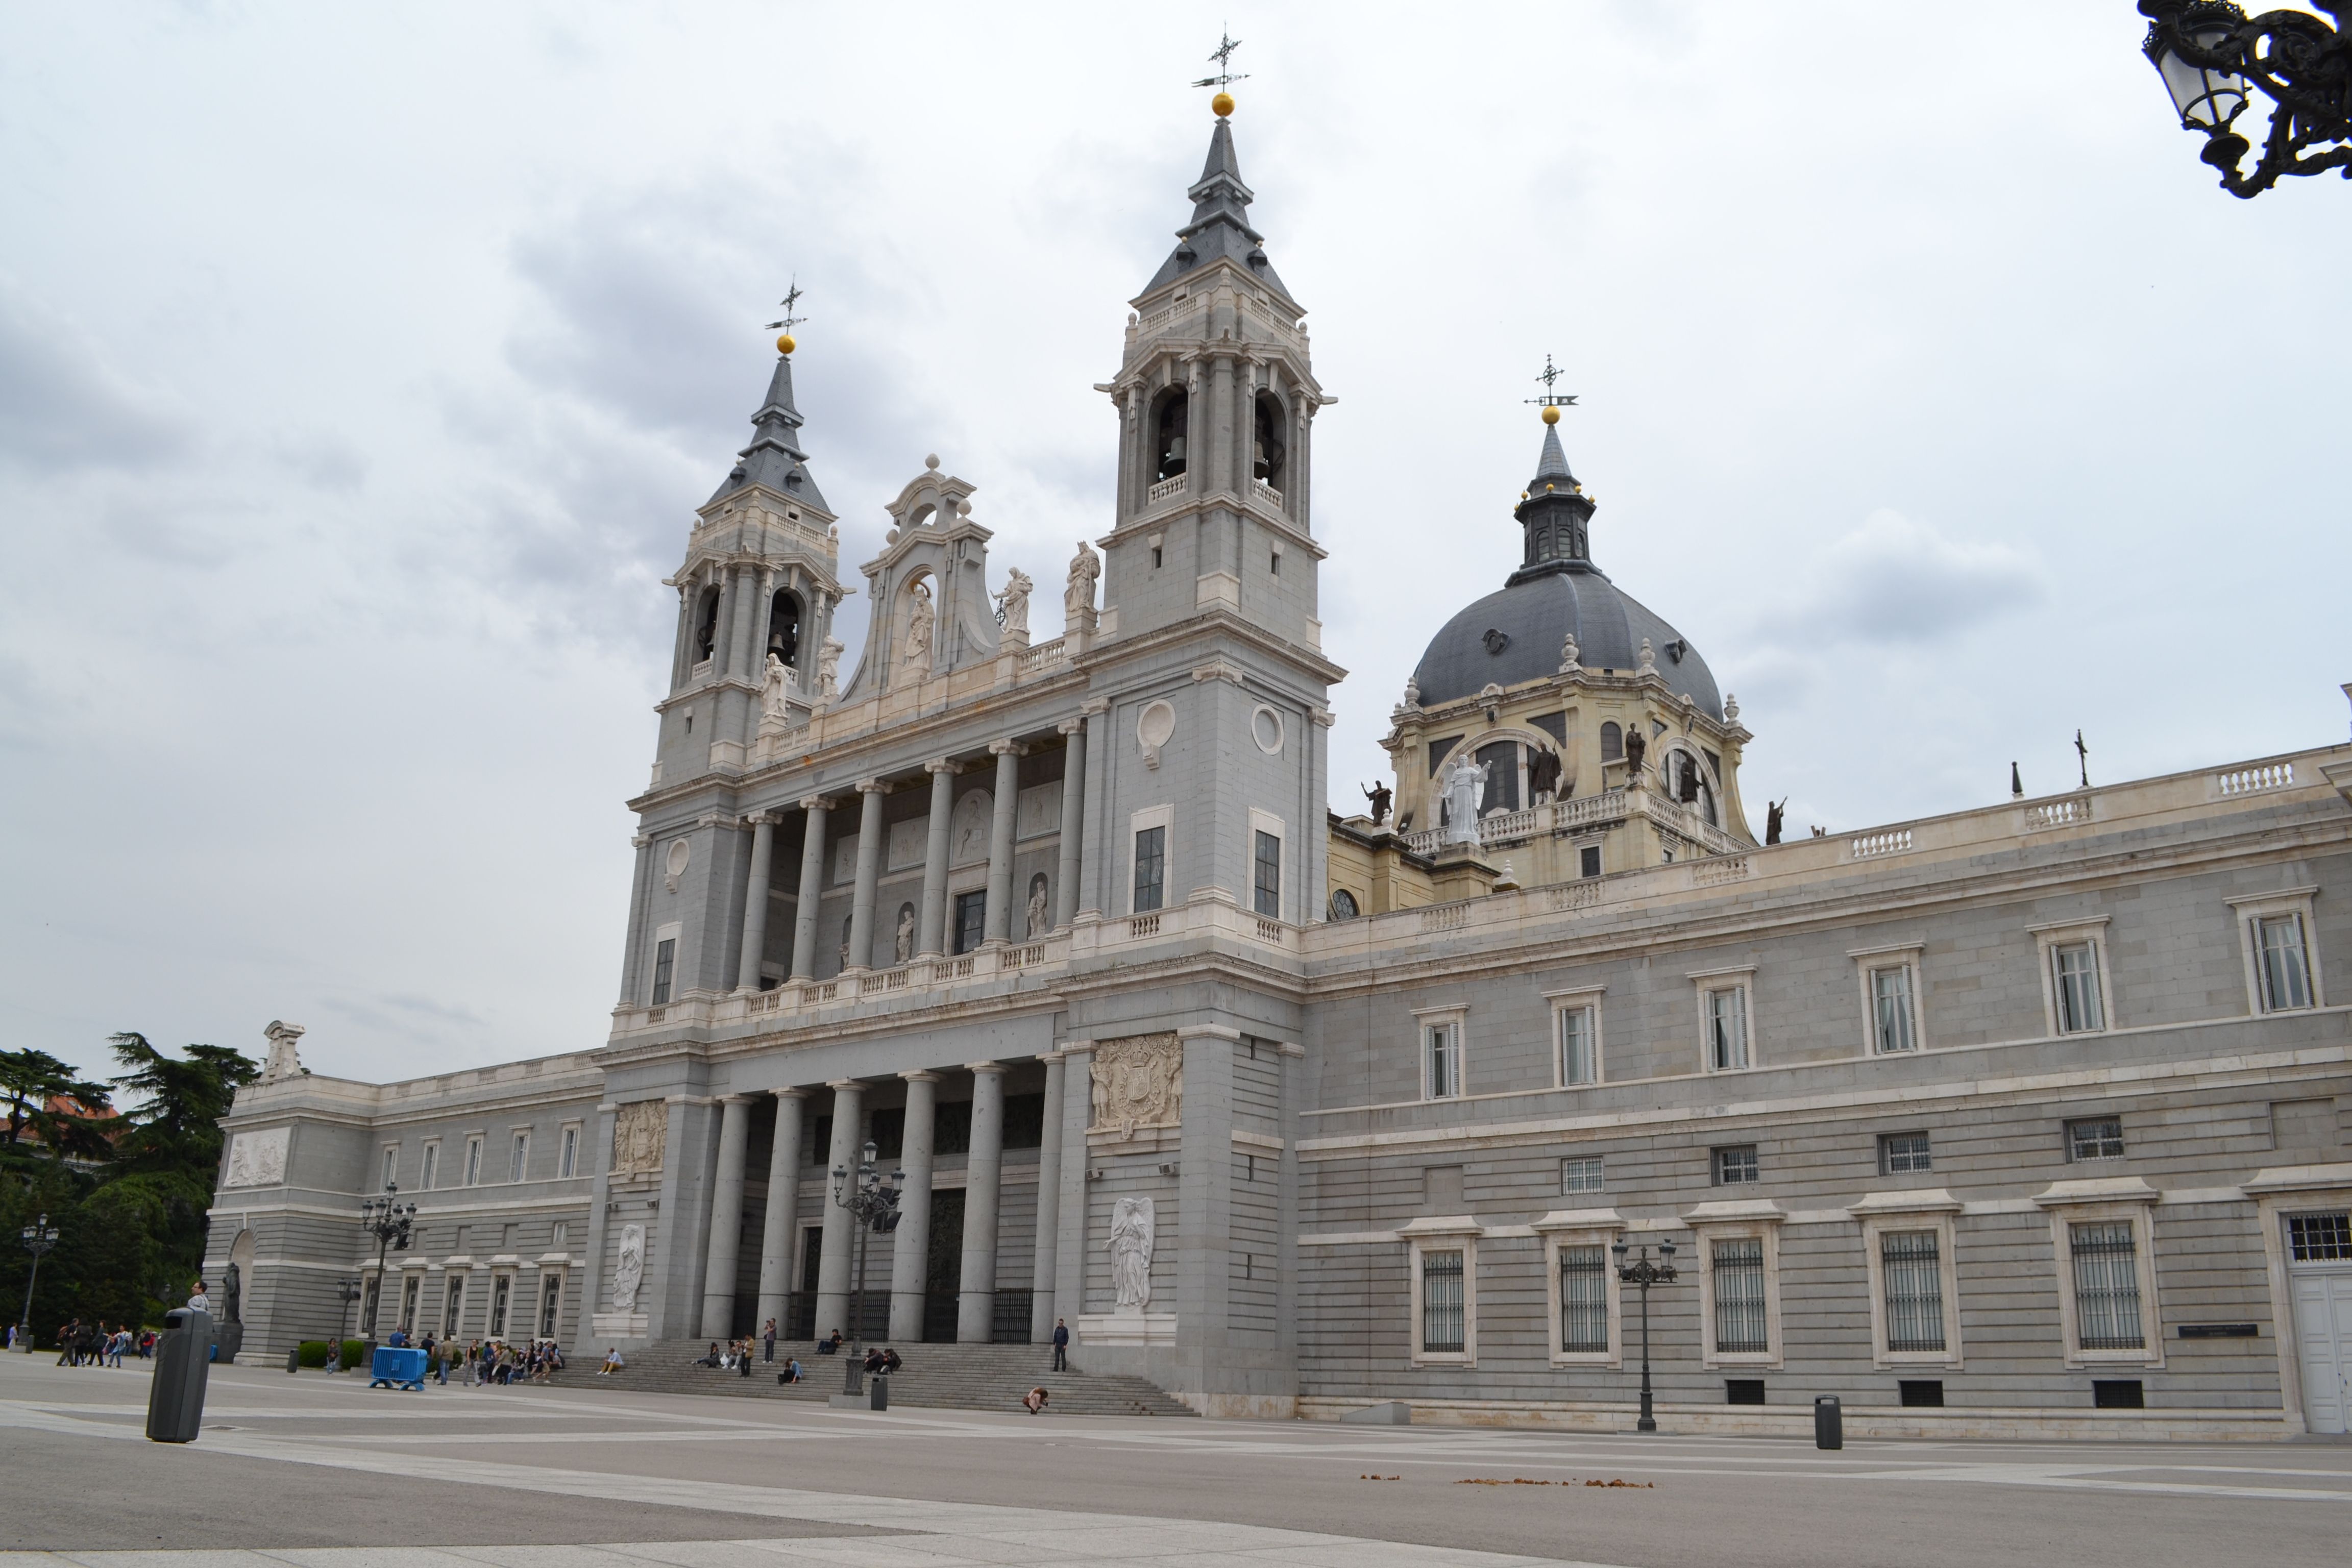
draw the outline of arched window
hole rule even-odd
[[[1182,389],[1172,389],[1163,395],[1154,420],[1156,472],[1155,480],[1170,479],[1186,472],[1189,416],[1189,396]]]
[[[778,589],[772,596],[769,618],[766,652],[775,654],[786,667],[797,668],[797,655],[800,647],[802,605],[798,595],[787,589]]]
[[[1255,398],[1252,477],[1278,490],[1284,487],[1286,444],[1284,437],[1286,424],[1282,404],[1271,392],[1260,392]]]
[[[695,638],[696,662],[707,661],[713,657],[720,598],[719,590],[715,585],[704,588],[697,609]]]
[[[1601,728],[1601,758],[1605,762],[1622,760],[1624,754],[1622,727],[1616,721],[1605,721]]]

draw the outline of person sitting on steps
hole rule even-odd
[[[1024,1396],[1023,1402],[1025,1410],[1032,1415],[1042,1414],[1047,1406],[1048,1392],[1043,1385],[1033,1387]]]

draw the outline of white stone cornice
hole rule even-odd
[[[2076,1205],[2126,1202],[2156,1203],[2161,1194],[2143,1179],[2137,1175],[2056,1182],[2033,1196],[2032,1202],[2045,1208]]]
[[[1706,1225],[1752,1222],[1779,1223],[1788,1218],[1787,1214],[1777,1202],[1768,1199],[1745,1199],[1707,1202],[1695,1205],[1682,1215],[1685,1225],[1695,1227]]]
[[[1536,1234],[1570,1230],[1622,1230],[1626,1222],[1614,1207],[1596,1208],[1550,1211],[1529,1226]]]
[[[1402,1237],[1468,1236],[1475,1237],[1483,1234],[1485,1227],[1471,1215],[1417,1218],[1399,1228],[1398,1235]]]
[[[2263,1168],[2254,1177],[2241,1184],[2242,1189],[2248,1194],[2264,1194],[2327,1189],[2352,1189],[2352,1163],[2324,1163],[2298,1166]]]
[[[1858,1219],[1874,1215],[1908,1214],[1958,1214],[1964,1205],[1944,1188],[1868,1193],[1848,1207],[1846,1212]]]

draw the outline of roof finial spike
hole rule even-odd
[[[768,323],[765,330],[782,331],[777,341],[778,353],[784,355],[792,354],[797,343],[790,332],[794,326],[804,323],[807,319],[793,313],[803,291],[798,289],[795,272],[788,289],[788,294],[779,302],[786,313],[782,319]]]
[[[1552,355],[1547,353],[1545,369],[1535,379],[1546,386],[1546,394],[1538,398],[1526,400],[1529,405],[1541,406],[1543,422],[1548,426],[1557,425],[1560,416],[1559,411],[1562,407],[1575,405],[1578,400],[1575,395],[1557,395],[1555,388],[1557,380],[1561,374],[1554,363]]]
[[[1193,82],[1194,87],[1214,87],[1218,89],[1212,100],[1213,110],[1220,120],[1230,117],[1235,101],[1227,89],[1233,82],[1248,79],[1246,73],[1232,73],[1230,69],[1231,57],[1240,46],[1240,41],[1230,38],[1229,26],[1221,29],[1221,44],[1207,58],[1220,66],[1219,74]]]

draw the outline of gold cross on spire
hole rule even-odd
[[[787,312],[783,318],[767,324],[764,330],[790,331],[794,326],[804,323],[807,319],[792,313],[804,292],[798,289],[795,274],[786,295],[779,303]]]
[[[1231,39],[1228,30],[1221,29],[1221,44],[1208,58],[1220,66],[1220,74],[1193,82],[1194,87],[1217,87],[1222,97],[1232,82],[1248,79],[1247,73],[1231,73],[1230,68],[1231,57],[1241,46],[1240,41]]]
[[[1572,395],[1558,395],[1554,389],[1556,382],[1561,373],[1556,368],[1551,355],[1547,353],[1545,370],[1534,378],[1547,386],[1545,395],[1538,398],[1524,401],[1545,409],[1544,421],[1547,425],[1557,423],[1559,416],[1557,410],[1561,407],[1574,405],[1578,398]]]

